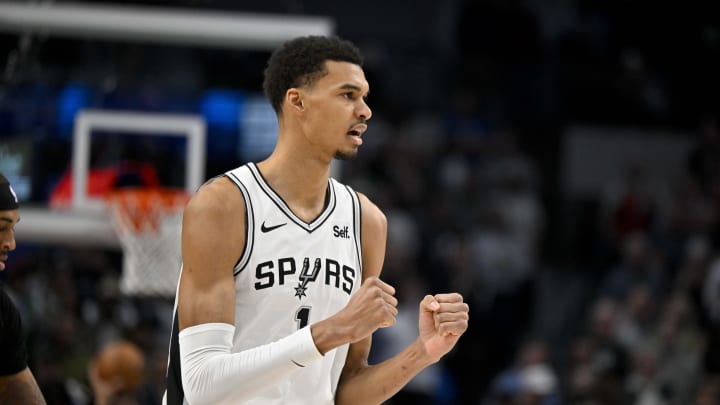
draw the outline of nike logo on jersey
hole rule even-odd
[[[303,367],[304,369],[305,366],[291,359],[291,362],[300,367]]]
[[[266,233],[281,227],[286,225],[288,223],[284,223],[276,225],[270,226],[266,226],[264,220],[263,223],[261,225],[261,231],[264,233]]]

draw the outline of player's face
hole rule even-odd
[[[307,132],[309,140],[338,159],[349,159],[355,156],[359,147],[363,143],[361,138],[367,127],[366,123],[370,118],[372,113],[366,102],[366,98],[369,92],[369,86],[361,67],[352,63],[344,62],[328,61],[326,64],[327,74],[315,82],[305,95],[309,127]]]
[[[19,210],[15,209],[16,210],[8,210],[0,211],[0,271],[5,270],[5,261],[7,260],[9,252],[15,249],[16,245],[14,234],[14,227],[20,221]]]

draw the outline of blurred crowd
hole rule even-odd
[[[556,314],[540,315],[538,288],[550,288],[543,296],[563,293],[540,281],[548,270],[538,256],[545,238],[557,237],[557,230],[547,229],[545,214],[538,191],[539,181],[532,162],[515,144],[512,132],[506,127],[481,133],[447,133],[424,118],[405,126],[390,128],[385,138],[380,130],[346,177],[370,192],[388,212],[389,237],[384,276],[399,286],[400,297],[451,288],[461,290],[471,304],[471,328],[453,355],[428,376],[425,385],[414,387],[421,393],[435,397],[429,403],[488,404],[714,404],[719,402],[720,262],[718,255],[720,178],[720,135],[716,119],[707,119],[698,130],[696,143],[676,179],[658,179],[638,166],[629,166],[621,179],[610,179],[598,202],[594,232],[593,255],[580,261],[577,271],[584,271],[588,294],[570,305],[582,307],[579,318],[573,320],[558,340],[538,324],[577,310],[559,307]],[[403,327],[380,332],[377,340],[393,347],[403,339]],[[422,403],[412,397],[409,401],[396,400],[391,403]]]

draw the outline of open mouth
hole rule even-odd
[[[363,124],[358,124],[350,128],[350,129],[347,133],[348,137],[349,135],[353,141],[355,145],[360,146],[363,142],[361,137],[367,128],[367,125]]]
[[[352,136],[361,137],[363,133],[367,130],[367,125],[365,124],[358,124],[354,126],[347,132],[347,134]]]

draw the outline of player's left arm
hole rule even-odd
[[[27,366],[24,369],[17,373],[5,376],[0,376],[0,405],[12,404],[44,405],[46,402],[36,381],[32,373]]]
[[[467,329],[468,307],[463,301],[461,295],[453,294],[426,295],[420,304],[419,335],[417,339],[398,354],[376,365],[368,365],[368,359],[372,342],[371,336],[350,345],[345,365],[338,386],[335,404],[379,404],[388,399],[403,388],[411,379],[426,367],[438,361],[441,357],[452,349],[462,333]],[[387,219],[377,206],[372,203],[365,195],[359,193],[361,206],[363,278],[380,275],[384,260],[387,236]]]

